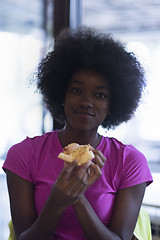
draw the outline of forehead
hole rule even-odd
[[[92,70],[85,69],[81,69],[76,71],[75,71],[72,76],[70,80],[70,84],[75,83],[75,84],[84,85],[94,85],[98,87],[103,87],[109,89],[109,83],[105,77],[103,75]]]

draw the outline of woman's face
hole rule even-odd
[[[79,130],[88,131],[93,130],[91,129],[97,130],[98,127],[103,121],[106,117],[109,110],[110,100],[110,89],[108,83],[103,76],[93,71],[89,70],[77,70],[72,76],[69,83],[65,98],[64,107],[65,112],[66,116],[66,126]]]

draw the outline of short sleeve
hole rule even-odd
[[[33,151],[32,147],[31,140],[30,138],[26,138],[25,140],[20,143],[13,145],[9,150],[5,161],[3,165],[3,170],[5,171],[6,169],[11,171],[24,179],[32,182],[31,163],[33,159]]]
[[[120,184],[120,189],[133,186],[144,182],[147,182],[147,186],[148,185],[153,181],[151,173],[146,159],[144,155],[139,151],[131,145],[129,145],[125,147],[123,155],[123,172]]]

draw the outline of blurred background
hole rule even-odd
[[[10,212],[5,175],[1,167],[5,159],[8,149],[14,144],[21,141],[27,136],[31,137],[35,135],[40,135],[55,128],[60,128],[59,124],[53,120],[44,107],[41,99],[31,82],[34,77],[34,73],[39,62],[46,52],[53,47],[55,38],[61,29],[65,27],[74,28],[81,25],[87,25],[95,28],[100,32],[112,34],[114,38],[119,39],[125,43],[129,51],[134,51],[145,69],[147,82],[147,87],[141,103],[133,119],[115,129],[107,132],[103,129],[99,128],[100,134],[116,137],[125,143],[133,145],[145,154],[153,176],[154,182],[147,189],[142,206],[148,211],[151,221],[153,240],[160,240],[160,123],[160,20],[160,0],[87,0],[0,0],[0,240],[7,240],[9,234],[8,223],[10,219]]]

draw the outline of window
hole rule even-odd
[[[84,0],[82,3],[82,8],[81,25],[86,25],[97,29],[97,31],[105,33],[111,33],[115,38],[125,42],[127,48],[135,53],[142,64],[145,70],[147,82],[147,86],[140,105],[135,114],[134,118],[126,123],[122,124],[113,130],[109,130],[108,132],[101,128],[99,128],[99,132],[104,135],[116,137],[121,141],[127,144],[131,144],[144,153],[148,161],[150,169],[152,173],[154,182],[148,187],[147,187],[143,203],[150,215],[153,225],[160,216],[159,208],[160,210],[160,202],[158,197],[160,193],[159,181],[160,177],[160,96],[159,92],[160,86],[160,70],[159,66],[160,58],[160,44],[159,31],[160,17],[159,13],[160,9],[160,3],[156,1],[135,1],[131,0],[127,1],[121,1],[117,0],[113,1],[105,0],[96,1],[88,0]]]
[[[44,46],[44,35],[42,27],[42,1],[34,0],[31,4],[27,1],[18,0],[1,0],[0,9],[0,77],[0,111],[1,115],[0,120],[0,130],[1,134],[0,139],[0,190],[1,194],[0,201],[0,239],[4,240],[8,239],[9,233],[8,223],[10,219],[10,209],[5,177],[1,167],[5,158],[7,152],[10,146],[24,139],[27,135],[30,136],[37,135],[42,133],[42,113],[43,111],[41,102],[41,98],[38,94],[34,93],[34,88],[30,86],[29,82],[33,77],[33,73],[42,55],[42,50]]]
[[[141,103],[135,114],[135,117],[131,120],[121,125],[114,130],[110,130],[107,135],[116,137],[126,143],[132,144],[142,151],[146,156],[150,163],[158,163],[160,172],[160,109],[160,96],[159,92],[160,84],[160,70],[159,66],[160,58],[160,47],[159,30],[158,26],[160,22],[160,18],[158,13],[160,9],[160,4],[152,1],[138,1],[140,2],[129,0],[131,1],[106,1],[102,0],[100,1],[84,0],[82,6],[82,17],[81,24],[96,28],[99,32],[110,33],[116,38],[121,40],[126,43],[127,48],[135,53],[145,69],[147,82],[147,87]],[[105,130],[100,128],[99,131],[104,134],[106,134]]]

